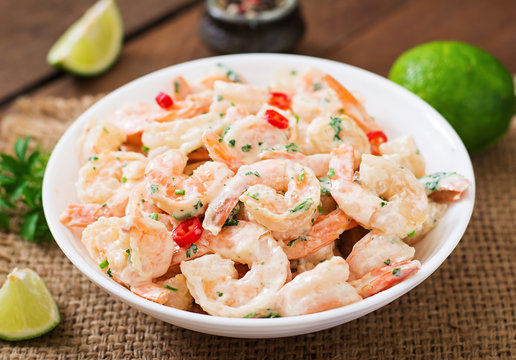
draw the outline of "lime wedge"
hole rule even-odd
[[[104,72],[114,64],[120,54],[123,40],[123,22],[115,0],[100,0],[87,10],[85,14],[66,31],[51,48],[47,56],[47,63],[79,76],[92,76]]]
[[[29,269],[23,269],[19,270],[15,268],[8,276],[7,280],[0,290],[0,339],[12,341],[28,339],[40,336],[50,331],[57,326],[60,321],[60,315],[57,305],[42,279],[33,271]]]

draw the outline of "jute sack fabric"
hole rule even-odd
[[[0,359],[162,359],[387,359],[516,359],[516,124],[514,120],[510,132],[503,141],[489,151],[473,158],[477,184],[477,201],[471,222],[459,245],[445,262],[430,278],[401,298],[373,313],[333,329],[296,337],[262,340],[231,339],[201,334],[173,326],[139,312],[115,299],[94,285],[71,264],[55,243],[39,245],[22,241],[16,234],[0,234],[0,282],[4,281],[7,273],[15,267],[29,267],[38,272],[48,285],[60,308],[62,320],[55,330],[37,339],[14,343],[0,342]],[[31,135],[49,151],[72,120],[98,98],[90,97],[79,99],[37,98],[18,100],[1,122],[0,151],[10,151],[17,136]]]

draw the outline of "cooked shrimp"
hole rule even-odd
[[[390,264],[377,269],[373,270],[357,280],[351,281],[350,285],[354,287],[362,298],[366,298],[391,287],[401,282],[417,272],[421,266],[420,262],[416,260],[404,261],[396,263],[390,263]]]
[[[424,187],[426,191],[426,194],[436,201],[455,201],[459,200],[464,192],[472,184],[469,180],[454,172],[449,173],[445,172],[438,172],[440,173],[429,174],[418,179]]]
[[[215,82],[220,81],[224,82],[237,83],[245,83],[245,79],[239,74],[232,69],[229,68],[222,63],[218,63],[214,66],[212,66],[206,78],[201,81],[201,84],[204,88],[213,89]]]
[[[79,179],[76,185],[78,197],[79,201],[83,203],[106,204],[114,216],[123,216],[131,187],[142,180],[147,161],[146,157],[140,154],[131,152],[106,152],[90,157],[88,162],[82,166],[79,172]]]
[[[171,291],[152,283],[152,279],[156,278],[166,273],[170,263],[174,245],[169,233],[163,224],[148,218],[135,216],[122,218],[112,217],[108,218],[102,217],[96,222],[90,225],[83,231],[82,240],[92,258],[115,280],[127,286],[136,294],[162,304],[166,302]]]
[[[302,273],[297,276],[291,281],[282,287],[278,293],[278,297],[276,305],[280,316],[291,316],[309,314],[328,310],[356,302],[362,299],[351,285],[346,282],[349,275],[349,270],[348,265],[345,260],[340,257],[334,257],[330,260],[324,261],[311,270]]]
[[[411,136],[403,136],[379,145],[379,151],[382,156],[383,157],[395,162],[399,165],[407,168],[417,177],[425,176],[425,161],[413,137]]]
[[[211,158],[215,161],[223,163],[230,169],[235,172],[245,163],[239,159],[227,143],[221,140],[223,139],[216,134],[212,132],[208,132],[204,134],[202,139],[208,151]]]
[[[337,147],[342,143],[348,144],[353,146],[355,159],[355,169],[359,167],[361,155],[371,153],[370,145],[367,137],[361,128],[357,126],[355,122],[348,116],[326,116],[315,118],[310,124],[307,129],[306,135],[307,141],[313,151],[324,153],[328,153]]]
[[[329,164],[330,154],[320,154],[306,155],[298,151],[295,146],[291,145],[285,150],[275,149],[271,148],[265,149],[260,153],[260,158],[264,160],[267,159],[287,159],[292,160],[302,165],[311,169],[314,173],[316,177],[323,177],[327,175],[329,168]]]
[[[249,85],[220,81],[216,81],[214,84],[214,96],[215,100],[211,107],[211,111],[220,112],[226,112],[226,110],[234,104],[238,104],[244,107],[252,114],[256,114],[260,109],[264,103],[267,103],[269,96],[268,90],[253,87]]]
[[[311,170],[289,160],[281,160],[263,160],[250,165],[241,166],[234,178],[229,180],[221,192],[212,200],[206,212],[203,227],[216,235],[239,200],[245,204],[248,213],[252,220],[274,231],[281,232],[296,230],[299,235],[310,227],[320,201],[320,187],[319,182]],[[285,191],[284,195],[278,193],[278,191]]]
[[[426,217],[424,222],[412,233],[407,234],[407,236],[403,238],[404,242],[411,246],[419,241],[435,227],[447,208],[447,204],[439,203],[429,200]]]
[[[106,151],[113,151],[118,149],[126,140],[126,136],[120,128],[107,122],[100,122],[95,119],[90,119],[84,127],[78,142],[81,164],[86,162],[88,158]]]
[[[282,246],[289,260],[294,259],[302,258],[314,252],[338,239],[339,235],[345,231],[352,228],[357,225],[356,223],[340,209],[337,209],[327,215],[320,215],[315,221],[312,228],[305,233],[305,234],[291,240]]]
[[[132,216],[141,216],[150,218],[162,222],[166,226],[168,230],[172,231],[174,221],[172,217],[154,204],[150,196],[150,194],[146,189],[144,182],[142,182],[135,186],[130,193],[128,203],[125,211],[125,215]]]
[[[223,186],[225,181],[233,175],[233,172],[227,168],[224,164],[217,162],[206,162],[195,170],[191,176],[184,175],[183,171],[187,162],[187,158],[180,150],[168,150],[168,151],[152,159],[149,163],[145,171],[145,180],[147,189],[150,193],[150,197],[159,207],[177,219],[184,219],[204,213],[205,207]]]
[[[65,225],[71,227],[85,227],[92,223],[96,221],[101,217],[108,217],[112,216],[111,212],[105,204],[101,205],[97,204],[89,204],[73,203],[68,205],[64,213],[60,216],[59,220]]]
[[[375,231],[371,231],[354,245],[352,250],[346,260],[349,265],[353,279],[359,279],[369,272],[387,265],[413,259],[415,252],[414,248],[406,244],[400,239],[394,236],[382,234]]]
[[[325,260],[329,260],[335,256],[335,242],[331,242],[312,253],[302,258],[290,260],[290,265],[293,276],[296,276],[306,271],[311,270],[317,266],[320,263],[324,262]]]
[[[278,109],[273,109],[289,120],[289,127],[285,129],[280,129],[270,124],[265,118],[265,111],[274,108],[266,106],[255,116],[252,115],[237,121],[225,129],[222,138],[222,144],[218,145],[214,138],[208,139],[205,138],[205,144],[213,159],[228,159],[224,161],[230,167],[235,163],[240,162],[246,164],[252,163],[260,159],[260,152],[267,148],[282,147],[295,140],[292,136],[293,132],[291,127],[295,125],[295,121],[288,113]]]
[[[341,84],[330,75],[326,74],[324,78],[329,87],[334,90],[341,103],[345,113],[354,119],[359,127],[367,134],[375,130],[382,130],[374,120],[366,111],[363,105]]]
[[[278,291],[290,275],[288,260],[281,248],[264,227],[257,224],[242,221],[237,225],[224,228],[218,235],[210,237],[209,245],[216,254],[206,255],[197,259],[181,263],[181,271],[185,275],[190,292],[201,307],[211,315],[233,317],[244,317],[267,316],[274,303]],[[234,266],[234,262],[245,264],[251,269],[241,279],[237,279],[237,271]]]
[[[190,86],[186,80],[181,76],[179,76],[181,75],[174,77],[172,81],[173,91],[172,96],[174,100],[175,101],[179,101],[184,100],[188,97],[187,96],[192,94],[192,90]]]
[[[207,131],[212,131],[217,133],[221,133],[226,125],[226,121],[217,114],[206,113],[187,119],[178,119],[170,122],[160,123],[153,123],[147,126],[144,131],[142,137],[143,144],[152,150],[165,146],[172,149],[180,149],[185,153],[189,153],[204,146],[201,136]]]
[[[343,144],[332,152],[332,157],[330,161],[330,167],[335,174],[330,178],[331,194],[341,209],[366,228],[373,229],[386,233],[403,237],[412,232],[425,221],[428,201],[423,187],[409,170],[401,168],[389,160],[376,156],[366,154],[362,156],[362,161],[360,167],[360,184],[353,181],[353,147]]]
[[[187,287],[185,275],[178,274],[170,278],[163,281],[156,282],[156,285],[171,291],[168,294],[168,298],[164,305],[182,310],[191,310],[193,303],[193,298],[190,293]]]

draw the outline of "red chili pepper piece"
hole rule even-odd
[[[167,94],[163,92],[159,92],[155,99],[158,105],[162,108],[166,110],[173,106],[175,104],[174,103],[171,97]]]
[[[367,136],[371,146],[371,151],[373,155],[380,155],[379,148],[379,146],[383,143],[388,142],[387,137],[384,132],[380,130],[375,130],[377,131],[372,131],[367,134]]]
[[[203,231],[202,225],[200,221],[197,217],[193,217],[189,219],[182,222],[173,230],[172,235],[173,240],[181,247],[185,248],[196,242],[201,236]]]
[[[290,109],[291,104],[291,100],[286,94],[279,92],[270,92],[270,97],[268,103],[269,104],[276,107],[281,109],[284,110]]]
[[[289,124],[289,123],[288,119],[276,111],[271,109],[267,110],[266,110],[264,118],[272,125],[280,129],[287,129]]]

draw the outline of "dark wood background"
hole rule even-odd
[[[119,62],[107,73],[92,79],[79,79],[61,72],[46,64],[46,53],[59,36],[92,4],[94,0],[2,0],[0,5],[0,114],[19,95],[53,95],[69,97],[110,91],[131,80],[157,69],[189,60],[215,55],[201,40],[198,33],[200,17],[204,9],[204,2],[196,0],[118,0],[125,26],[125,43]],[[358,66],[385,76],[396,57],[409,48],[420,43],[433,40],[460,40],[476,45],[490,52],[503,62],[512,73],[516,72],[516,1],[511,0],[300,0],[307,27],[306,35],[295,49],[295,53],[332,59]]]

